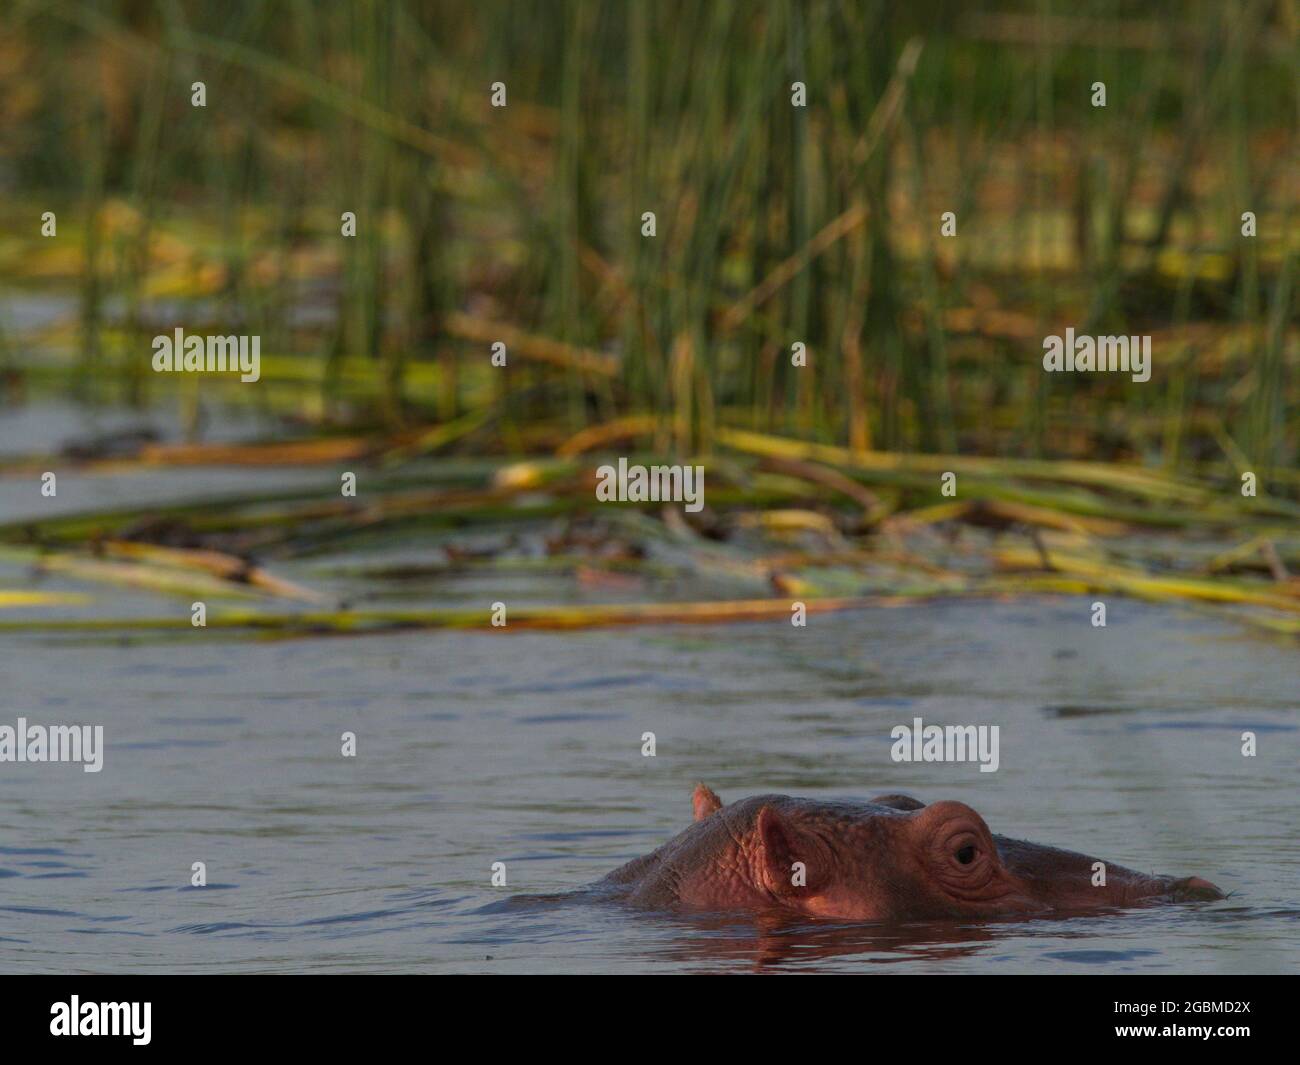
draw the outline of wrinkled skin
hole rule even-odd
[[[709,788],[699,784],[693,796],[695,823],[657,850],[612,872],[597,887],[638,906],[695,911],[779,911],[840,920],[920,920],[949,917],[976,917],[1129,906],[1148,901],[1192,901],[1224,898],[1215,886],[1201,879],[1150,876],[1106,862],[1104,886],[1093,886],[1095,858],[991,834],[981,815],[961,802],[943,801],[927,805],[903,795],[883,795],[865,803],[829,803],[770,794],[725,805]],[[803,883],[796,883],[795,862],[804,864]]]

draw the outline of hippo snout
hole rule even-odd
[[[1188,877],[1172,881],[1169,893],[1174,902],[1214,901],[1225,899],[1225,895],[1217,886],[1203,879],[1196,877]]]

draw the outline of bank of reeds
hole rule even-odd
[[[7,372],[119,400],[185,402],[197,418],[201,394],[324,422],[402,431],[495,406],[494,447],[520,450],[537,418],[572,432],[625,415],[653,418],[656,449],[707,453],[726,425],[863,450],[1125,459],[1176,469],[1203,464],[1293,476],[1296,456],[1296,32],[1289,4],[1162,3],[1083,14],[1050,4],[907,5],[770,0],[760,5],[570,2],[529,6],[434,3],[240,5],[14,2],[0,15],[1,151],[9,181],[0,274],[19,283],[55,278],[74,286],[80,311],[67,329],[5,346]],[[175,324],[261,334],[268,366],[258,389],[163,382],[148,372],[148,337]],[[1155,335],[1154,378],[1042,374],[1040,340],[1065,328]],[[40,209],[58,209],[58,240],[37,237]],[[1241,236],[1241,211],[1256,213],[1258,237]],[[340,236],[341,212],[357,213],[357,236]],[[191,107],[191,83],[205,81],[208,106]],[[944,210],[956,212],[957,237],[939,235]],[[495,341],[507,345],[508,368],[489,365]],[[490,107],[490,85],[504,82],[508,106]],[[1107,107],[1090,102],[1096,80],[1106,82]],[[808,366],[792,365],[793,344],[806,344]],[[807,107],[792,106],[793,83],[806,86]],[[645,211],[656,214],[655,236],[642,235]]]
[[[90,473],[201,465],[363,468],[366,489],[354,500],[331,488],[0,522],[6,560],[52,578],[245,601],[213,611],[212,627],[277,633],[487,623],[484,611],[335,610],[276,566],[413,530],[589,520],[593,467],[607,455],[708,463],[708,507],[701,519],[637,505],[602,510],[603,536],[668,537],[682,549],[670,562],[636,553],[594,560],[562,544],[535,560],[593,580],[705,575],[734,593],[711,604],[560,608],[531,617],[536,625],[783,616],[792,597],[841,606],[953,595],[1110,592],[1225,609],[1283,633],[1296,631],[1300,331],[1297,327],[1297,21],[1291,3],[1097,5],[844,2],[481,4],[407,1],[237,5],[15,0],[0,12],[0,272],[8,302],[60,293],[67,313],[22,329],[0,319],[0,392],[7,403],[67,391],[89,403],[180,404],[188,440],[99,443],[5,460],[0,475],[25,478],[57,464]],[[258,384],[149,372],[150,337],[176,327],[263,338]],[[1043,374],[1042,339],[1069,326],[1084,334],[1150,334],[1155,361],[1147,384],[1120,374]],[[261,413],[268,431],[244,444],[203,440],[203,412],[216,403]],[[526,561],[502,556],[446,563],[509,567]],[[38,236],[43,210],[58,213],[57,238]],[[31,592],[6,592],[0,605],[32,605]],[[942,474],[957,475],[958,497],[940,495]],[[193,82],[205,82],[207,106],[190,106]],[[340,234],[342,213],[356,213],[356,237]],[[507,106],[490,106],[494,82],[505,83]],[[955,212],[956,236],[941,235],[942,212]],[[1240,494],[1243,473],[1258,478],[1256,497]]]

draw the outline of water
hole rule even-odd
[[[88,775],[75,766],[0,765],[0,968],[22,972],[326,971],[621,972],[670,971],[1295,972],[1300,966],[1296,815],[1296,650],[1198,616],[1127,602],[1112,603],[1107,629],[1092,629],[1084,600],[1014,604],[959,603],[813,617],[806,631],[781,623],[569,633],[445,632],[259,643],[190,632],[175,640],[103,641],[33,634],[0,636],[2,720],[103,722],[108,740],[104,771]],[[694,781],[705,780],[728,801],[764,791],[863,799],[887,790],[965,801],[981,812],[995,832],[1073,848],[1144,870],[1204,876],[1234,894],[1227,901],[1073,917],[896,926],[783,925],[665,917],[585,902],[515,903],[512,895],[573,890],[662,842],[687,824]],[[983,775],[972,765],[891,763],[889,728],[912,719],[1001,725],[1001,770]],[[357,733],[358,758],[339,757],[342,732]],[[189,888],[192,862],[206,862],[208,887]],[[1240,734],[1258,733],[1258,757],[1240,755]],[[509,887],[490,887],[491,864],[505,862]],[[645,731],[657,734],[657,757],[640,755]]]
[[[24,972],[363,971],[602,972],[689,971],[1293,972],[1300,969],[1296,797],[1300,686],[1294,647],[1188,611],[1113,600],[1105,630],[1092,628],[1087,600],[935,604],[812,617],[804,631],[781,622],[715,627],[663,627],[563,633],[441,632],[263,642],[191,630],[187,601],[47,576],[40,588],[89,592],[92,605],[7,609],[2,616],[177,616],[171,638],[0,633],[0,722],[103,724],[107,748],[103,772],[89,775],[76,766],[0,763],[0,970]],[[893,926],[673,918],[574,900],[520,904],[515,896],[570,892],[658,845],[688,824],[694,781],[705,780],[728,801],[763,792],[864,799],[889,790],[969,802],[998,833],[1071,848],[1147,871],[1206,877],[1233,895],[1223,902],[1067,917]],[[424,532],[383,546],[296,561],[271,560],[277,574],[370,607],[647,598],[646,590],[586,588],[566,576],[478,573],[381,580],[354,572],[363,563],[429,561],[438,539]],[[334,470],[165,470],[94,476],[62,469],[57,499],[42,499],[30,469],[0,479],[0,517],[7,521],[102,507],[336,484]],[[150,426],[174,439],[176,420],[45,405],[0,415],[0,455],[56,451],[70,436]],[[889,730],[918,716],[927,722],[999,725],[1001,769],[986,775],[972,765],[892,763]],[[0,590],[34,586],[24,562],[0,559]],[[233,440],[258,429],[217,415],[210,431]],[[499,543],[514,531],[439,534]],[[357,733],[358,757],[340,757],[342,732]],[[208,886],[189,887],[193,862],[206,862]],[[1241,732],[1257,733],[1258,756],[1241,756]],[[492,863],[505,862],[509,887],[490,886]],[[644,732],[656,733],[657,757],[641,756]],[[707,595],[700,582],[656,593]]]

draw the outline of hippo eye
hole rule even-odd
[[[974,861],[976,854],[976,847],[972,844],[968,844],[957,851],[955,856],[960,863],[964,865],[969,865]]]

